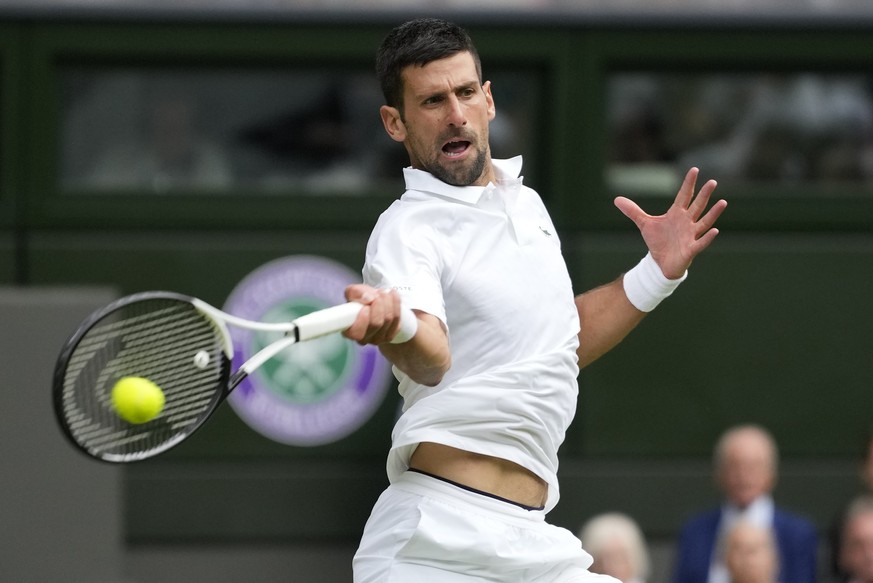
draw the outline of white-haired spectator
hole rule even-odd
[[[725,563],[732,583],[778,583],[779,563],[777,544],[772,528],[744,520],[734,524],[727,533],[724,543]]]
[[[644,583],[649,576],[650,564],[648,548],[643,534],[637,523],[627,515],[617,512],[609,512],[591,518],[582,528],[579,535],[584,549],[593,556],[594,562],[589,569],[593,572],[612,576],[624,583]]]

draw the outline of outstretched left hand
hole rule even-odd
[[[663,215],[653,216],[646,213],[634,202],[624,197],[617,197],[614,203],[619,210],[636,224],[649,250],[665,277],[675,279],[682,277],[696,256],[710,245],[720,231],[713,226],[727,205],[727,201],[719,199],[705,214],[711,195],[718,184],[713,180],[706,181],[695,197],[694,193],[699,170],[692,167],[686,175],[672,206]]]

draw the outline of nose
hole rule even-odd
[[[447,119],[448,125],[458,127],[466,125],[466,116],[461,102],[456,95],[451,95],[447,101]]]

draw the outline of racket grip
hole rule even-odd
[[[297,328],[297,341],[304,341],[328,334],[343,331],[350,327],[354,322],[363,305],[357,302],[343,304],[314,312],[297,318],[294,322]],[[391,342],[396,344],[405,342],[411,339],[417,331],[418,321],[413,311],[401,306],[401,314],[400,329]]]
[[[350,327],[354,322],[363,305],[356,302],[349,302],[307,314],[296,319],[294,323],[297,327],[297,335],[300,342],[328,334],[343,331]]]

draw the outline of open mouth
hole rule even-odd
[[[448,142],[443,146],[442,151],[446,156],[452,158],[461,156],[469,149],[471,144],[469,141],[461,140],[453,140]]]

